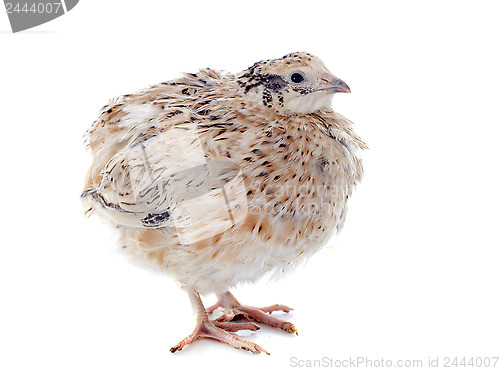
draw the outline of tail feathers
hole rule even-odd
[[[95,188],[92,188],[84,190],[80,196],[82,198],[84,198],[88,196],[89,195],[94,194],[97,190]]]
[[[91,188],[92,189],[87,189],[82,192],[80,196],[83,200],[84,206],[86,206],[86,209],[84,213],[85,217],[90,217],[93,213],[95,210],[94,206],[92,206],[91,201],[90,203],[88,198],[87,200],[87,196],[94,194],[96,191],[95,189]]]

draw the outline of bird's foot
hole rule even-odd
[[[282,329],[290,333],[294,333],[298,334],[296,327],[290,322],[284,321],[269,314],[275,311],[281,311],[288,312],[294,309],[284,305],[274,305],[260,308],[242,305],[236,299],[230,292],[227,292],[218,296],[218,300],[216,304],[207,309],[207,313],[211,313],[220,307],[224,307],[224,314],[213,321],[216,323],[230,323],[235,320],[244,319],[264,324],[277,328]]]
[[[219,321],[215,322],[207,319],[203,319],[197,323],[197,325],[193,332],[175,346],[169,350],[173,353],[182,349],[187,345],[192,343],[199,338],[211,338],[239,349],[247,350],[253,353],[258,353],[263,352],[269,355],[270,353],[255,343],[241,339],[227,332],[227,331],[234,332],[241,330],[249,330],[254,331],[259,329],[259,326],[252,322],[238,323]]]

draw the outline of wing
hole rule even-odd
[[[102,179],[97,186],[85,191],[83,195],[94,208],[119,225],[140,228],[176,227],[180,240],[186,243],[191,243],[211,236],[230,228],[247,214],[246,194],[242,172],[236,164],[227,160],[215,161],[206,156],[203,149],[203,141],[194,123],[187,122],[173,126],[169,130],[144,136],[129,144],[109,161],[101,175]]]
[[[207,139],[207,130],[201,121],[206,120],[204,110],[207,103],[216,97],[215,88],[222,84],[225,77],[219,72],[207,69],[194,74],[187,74],[183,78],[146,89],[136,94],[121,97],[103,109],[101,115],[88,132],[87,142],[94,156],[82,197],[89,211],[97,211],[117,224],[137,228],[175,227],[179,238],[185,243],[190,243],[222,232],[241,220],[247,214],[246,195],[242,173],[237,165],[227,160],[218,161],[218,157],[213,153],[209,156],[204,151]],[[209,127],[218,126],[210,122]]]
[[[182,78],[152,86],[133,94],[124,95],[111,100],[102,108],[98,118],[87,132],[86,137],[86,143],[93,155],[93,162],[87,176],[85,188],[89,189],[96,186],[101,180],[101,174],[104,168],[110,160],[132,142],[154,130],[160,127],[167,128],[185,120],[184,115],[196,101],[196,94],[201,91],[212,88],[220,84],[224,78],[221,72],[209,69],[200,70],[197,74],[187,74]]]

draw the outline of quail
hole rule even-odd
[[[86,143],[92,154],[92,162],[86,177],[82,200],[88,213],[96,213],[116,227],[122,249],[134,263],[172,276],[188,294],[196,315],[196,327],[190,335],[171,348],[172,353],[201,338],[210,338],[253,353],[268,352],[258,345],[230,334],[242,329],[257,330],[259,323],[296,333],[295,325],[271,315],[275,311],[289,312],[291,308],[280,304],[259,308],[241,304],[230,292],[237,284],[255,282],[265,275],[277,276],[291,270],[319,250],[344,225],[348,198],[364,173],[359,153],[367,145],[353,132],[352,123],[331,109],[332,96],[338,92],[350,93],[348,85],[330,72],[319,58],[304,52],[295,52],[277,59],[261,60],[236,75],[208,68],[113,99],[105,105],[86,135]],[[200,295],[215,293],[218,302],[206,309]],[[219,306],[225,313],[215,319],[210,316]]]

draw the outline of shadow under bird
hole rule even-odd
[[[117,228],[121,245],[132,261],[149,269],[161,271],[175,279],[188,294],[196,315],[196,327],[190,335],[171,348],[171,352],[179,351],[199,338],[210,338],[253,353],[268,352],[257,344],[236,337],[231,332],[260,329],[256,322],[297,334],[294,324],[270,315],[275,311],[289,312],[291,308],[280,304],[259,308],[241,304],[229,291],[239,283],[255,282],[267,274],[277,276],[292,269],[319,250],[344,224],[348,198],[364,173],[358,151],[367,147],[352,129],[352,123],[331,109],[332,96],[338,92],[350,93],[348,85],[333,75],[317,57],[305,52],[296,52],[280,58],[260,61],[236,75],[207,68],[112,100],[105,106],[87,134],[87,145],[93,156],[82,197],[89,214],[95,212]],[[206,309],[199,295],[215,293],[218,299],[216,304]],[[213,319],[211,315],[220,306],[224,313]]]

